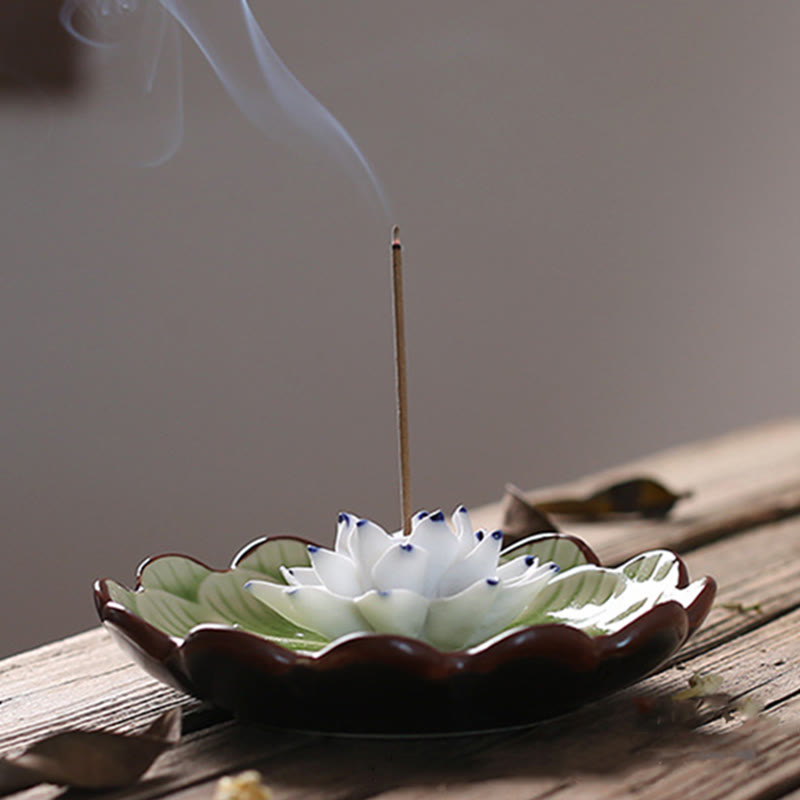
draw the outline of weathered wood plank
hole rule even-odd
[[[182,702],[187,711],[197,710],[198,704],[154,681],[129,661],[110,641],[102,630],[98,629],[0,662],[0,750],[23,744],[58,729],[90,720],[93,725],[119,730],[140,728],[168,707]],[[745,607],[757,604],[761,610],[741,613],[716,607],[688,650],[689,654],[708,648],[796,607],[800,600],[800,519],[757,530],[690,553],[687,559],[692,575],[714,574],[720,583],[719,602],[740,603]]]
[[[574,789],[596,792],[611,779],[603,763],[640,765],[637,754],[646,753],[646,772],[637,772],[636,781],[650,780],[651,760],[698,758],[707,769],[710,758],[724,764],[745,746],[738,739],[706,732],[701,735],[675,726],[654,731],[642,726],[630,698],[634,695],[665,696],[685,686],[686,678],[695,669],[712,670],[723,675],[727,689],[739,694],[757,685],[764,699],[785,714],[784,701],[798,689],[798,676],[794,675],[800,616],[785,613],[797,605],[800,583],[797,570],[786,574],[783,589],[777,581],[762,580],[747,584],[748,575],[760,578],[790,561],[800,546],[800,519],[784,523],[771,540],[772,529],[757,529],[730,540],[724,540],[690,554],[691,566],[700,571],[716,565],[724,598],[761,601],[764,613],[753,618],[718,608],[711,614],[717,618],[699,651],[682,669],[671,669],[625,693],[526,735],[398,742],[385,742],[319,739],[230,724],[190,735],[158,764],[151,779],[159,785],[146,784],[111,797],[140,800],[167,793],[188,799],[210,796],[212,782],[220,774],[256,765],[266,773],[280,798],[314,798],[363,797],[416,780],[425,782],[421,789],[406,788],[409,797],[427,797],[432,783],[451,785],[452,797],[471,796],[469,792],[504,791],[498,796],[532,797],[535,791],[551,792],[576,770],[574,743],[579,742],[583,767]],[[559,769],[530,777],[532,752]],[[54,791],[38,789],[27,800],[46,800]],[[762,629],[740,639],[735,636],[755,624]],[[759,650],[769,649],[771,661],[765,661]],[[772,747],[772,738],[765,738],[763,748]],[[314,763],[313,775],[308,776],[308,763]]]
[[[183,736],[178,746],[162,755],[141,781],[129,788],[101,793],[104,800],[152,800],[193,785],[203,785],[210,798],[212,784],[222,775],[242,770],[257,762],[264,762],[268,756],[277,763],[286,758],[291,751],[305,748],[316,739],[313,735],[271,730],[264,727],[250,726],[229,721]],[[63,792],[59,787],[41,785],[14,796],[20,800],[53,800]]]
[[[800,776],[800,758],[791,764],[784,763],[785,750],[800,745],[800,729],[775,732],[770,725],[740,727],[724,724],[721,731],[708,724],[698,732],[673,725],[653,731],[639,718],[631,699],[635,695],[665,697],[685,687],[687,676],[696,670],[721,674],[725,690],[740,696],[754,690],[779,718],[800,722],[800,677],[795,670],[800,652],[800,613],[787,614],[800,602],[800,567],[790,564],[800,549],[800,520],[783,523],[779,530],[761,529],[692,553],[693,566],[702,570],[714,565],[718,566],[722,597],[735,602],[761,602],[763,613],[752,617],[716,608],[703,644],[681,658],[685,663],[565,720],[548,724],[508,745],[485,747],[492,739],[470,742],[471,754],[463,744],[428,742],[393,747],[380,743],[359,743],[348,757],[347,744],[326,745],[302,752],[302,759],[277,769],[268,761],[260,764],[280,798],[369,796],[379,786],[421,780],[424,786],[393,791],[387,797],[430,797],[436,787],[436,796],[469,797],[487,796],[531,798],[540,796],[601,797],[609,786],[608,797],[633,795],[637,786],[652,785],[654,797],[671,796],[671,783],[685,795],[714,762],[723,765],[732,782],[720,784],[718,795],[708,786],[708,795],[724,797],[747,776],[747,788],[737,788],[741,797],[757,797],[768,786],[771,790]],[[302,775],[302,765],[313,758],[318,786]],[[202,786],[177,795],[188,800],[203,795]],[[367,781],[358,766],[359,759],[371,764]],[[531,758],[540,765],[533,783],[529,777]],[[773,581],[768,576],[783,565],[787,570]],[[633,773],[619,773],[619,764],[628,764]],[[676,777],[672,772],[685,763],[689,765]],[[754,625],[759,629],[737,638]],[[453,794],[441,794],[449,783]],[[666,758],[669,770],[660,767]]]
[[[597,552],[603,562],[611,564],[619,563],[642,551],[663,547],[682,553],[719,539],[753,527],[795,516],[800,512],[800,480],[794,478],[769,489],[753,490],[743,495],[721,490],[714,496],[712,505],[706,490],[698,489],[696,500],[689,501],[671,517],[655,525],[648,525],[642,521],[633,521],[612,527],[606,525],[596,531],[587,531],[584,526],[576,533],[587,540]],[[776,469],[773,475],[779,481],[784,475]]]
[[[187,711],[198,708],[198,703],[155,681],[134,664],[113,644],[105,631],[98,629],[0,661],[0,751],[28,744],[35,739],[67,727],[89,725],[122,732],[143,727],[166,709],[181,703]]]
[[[619,563],[644,550],[665,547],[683,552],[741,530],[800,513],[800,421],[788,420],[762,426],[702,443],[682,446],[568,484],[526,493],[526,497],[533,502],[567,494],[581,495],[615,481],[636,476],[655,476],[677,492],[693,491],[693,497],[678,504],[672,514],[663,521],[624,519],[600,522],[584,522],[556,517],[563,529],[586,540],[606,564]],[[500,527],[502,516],[500,502],[474,510],[472,516],[477,525],[489,528]]]
[[[721,596],[730,602],[760,603],[764,612],[754,618],[719,608],[712,613],[712,623],[698,652],[706,653],[704,659],[692,658],[684,671],[670,670],[653,689],[652,680],[628,693],[668,694],[684,687],[687,675],[694,669],[712,669],[723,675],[729,690],[741,694],[756,685],[770,689],[763,699],[776,707],[797,690],[798,682],[793,666],[800,648],[795,644],[800,620],[797,616],[777,620],[776,627],[765,623],[796,607],[800,598],[800,569],[792,563],[800,552],[800,520],[782,523],[776,531],[771,528],[756,530],[731,540],[726,540],[690,554],[691,566],[701,572],[716,566],[721,582]],[[294,773],[299,767],[289,765],[277,771],[269,764],[261,764],[280,791],[277,797],[314,796],[327,797],[346,796],[359,770],[353,762],[348,763],[339,746],[333,755],[329,748],[314,754],[314,763],[318,766],[331,760],[342,767],[340,776],[325,773],[324,789],[311,787]],[[615,709],[618,699],[584,712],[582,719],[571,723],[571,736],[578,728],[581,747],[585,747],[584,728],[596,727],[597,717],[604,721],[595,736],[599,737],[589,763],[601,764],[608,737],[608,725],[630,729],[632,705],[624,709],[621,723]],[[424,744],[423,749],[431,754],[430,760],[409,759],[409,750],[402,748],[382,757],[389,764],[409,760],[417,771],[433,771],[443,783],[454,776],[442,768],[449,755],[436,745]],[[374,756],[368,785],[359,784],[357,795],[366,797],[379,783],[405,779],[413,769],[405,762],[399,774],[388,774],[378,754]],[[743,744],[737,739],[719,741],[707,737],[700,740],[702,759],[735,759]],[[757,648],[750,638],[736,639],[735,635],[755,625],[765,626],[768,633],[763,635]],[[673,760],[690,756],[696,740],[691,735],[680,750],[667,752]],[[456,763],[449,768],[459,774],[464,772],[464,753],[457,750],[449,754]],[[639,737],[638,748],[656,748],[660,739],[653,739],[648,731],[644,740]],[[732,640],[727,653],[710,652],[715,644]],[[618,729],[615,748],[622,742],[628,747],[633,740]],[[759,648],[771,650],[772,661],[768,663],[756,654]],[[786,571],[774,580],[768,577],[781,567]],[[554,748],[560,752],[566,743],[557,738]],[[522,796],[531,796],[529,783],[525,782]],[[461,796],[465,788],[460,782],[454,796]],[[493,789],[482,784],[475,790],[482,793]],[[545,739],[550,740],[552,728],[544,727]],[[767,737],[762,749],[772,747],[772,740]],[[365,757],[364,745],[359,745],[358,757]],[[548,751],[547,759],[550,763],[558,755]],[[561,764],[566,775],[573,764]],[[619,753],[614,749],[612,763],[617,763]],[[303,751],[303,761],[309,758],[311,752]],[[427,784],[420,797],[431,792]],[[587,797],[598,788],[593,783]],[[778,775],[770,762],[770,774]],[[684,730],[678,730],[682,738],[688,735]],[[537,742],[536,751],[541,752],[542,744]],[[669,731],[669,738],[674,738],[675,731]],[[548,783],[547,792],[555,788]]]
[[[709,574],[715,577],[718,583],[718,591],[715,604],[701,629],[678,655],[678,660],[686,660],[800,607],[800,518],[795,517],[775,524],[754,529],[732,538],[721,540],[686,555],[685,560],[693,577]]]
[[[657,475],[680,490],[693,481],[697,492],[692,516],[688,502],[675,521],[630,523],[609,533],[604,558],[651,537],[657,547],[676,534],[684,546],[701,521],[710,532],[702,541],[717,539],[718,527],[747,531],[691,551],[687,559],[693,575],[709,572],[719,578],[721,602],[759,604],[761,611],[740,613],[717,607],[694,642],[679,657],[687,669],[672,668],[623,694],[525,734],[403,742],[332,740],[228,723],[195,730],[158,763],[149,780],[125,792],[107,794],[108,799],[143,800],[166,795],[208,798],[217,775],[260,764],[282,798],[386,797],[428,797],[442,783],[442,796],[467,797],[495,793],[500,797],[575,797],[632,796],[643,786],[651,797],[686,795],[709,774],[725,770],[734,777],[726,797],[774,796],[795,784],[800,772],[790,753],[800,742],[794,727],[757,724],[745,730],[713,721],[695,732],[673,727],[648,730],[629,699],[635,694],[673,692],[693,669],[713,669],[724,675],[727,688],[744,692],[758,685],[774,716],[800,726],[799,686],[793,674],[800,655],[797,609],[800,601],[800,518],[750,530],[757,517],[744,518],[756,506],[771,519],[796,512],[793,496],[778,497],[800,472],[800,423],[790,421],[705,445],[681,448],[642,463],[660,465]],[[97,630],[0,662],[0,753],[69,724],[123,730],[142,727],[162,710],[179,702],[197,716],[199,705],[158,684],[128,662],[101,631]],[[59,792],[51,788],[37,788],[19,796],[25,800],[49,800]],[[713,780],[703,796],[717,796]],[[741,501],[746,491],[758,496]]]
[[[587,771],[577,783],[567,777],[531,778],[537,768],[520,769],[514,774],[513,765],[496,763],[495,772],[507,771],[504,777],[489,776],[470,783],[457,782],[401,788],[378,795],[383,800],[426,800],[431,797],[476,800],[494,797],[504,800],[535,800],[549,798],[564,800],[616,800],[620,798],[656,798],[660,800],[679,800],[683,798],[701,798],[711,800],[748,800],[777,797],[797,784],[796,768],[790,760],[800,741],[796,735],[771,726],[760,726],[758,738],[754,728],[730,735],[723,741],[698,742],[697,738],[678,739],[673,746],[654,753],[640,753],[641,761],[647,760],[647,766],[641,768],[622,785],[616,772]],[[540,754],[528,753],[529,761],[551,756],[548,750]],[[603,755],[611,765],[618,754],[609,749]],[[580,765],[569,765],[568,769],[580,772]],[[277,800],[292,796],[277,792]]]
[[[645,789],[647,796],[664,797],[685,793],[691,796],[699,781],[708,777],[709,769],[725,771],[720,787],[707,787],[702,796],[722,797],[735,788],[739,797],[765,796],[761,792],[794,783],[799,771],[795,758],[800,740],[797,731],[767,725],[714,733],[694,732],[671,726],[652,731],[642,724],[625,694],[570,719],[544,726],[534,734],[484,749],[491,739],[402,742],[307,741],[293,757],[294,739],[281,751],[271,733],[236,725],[191,737],[189,744],[160,763],[150,780],[131,791],[108,794],[107,798],[152,798],[168,794],[181,800],[210,797],[216,775],[254,765],[263,770],[278,799],[369,797],[387,788],[387,797],[485,797],[488,792],[504,798],[534,798],[559,794],[566,798],[633,796]],[[753,663],[753,654],[767,647],[780,656],[774,645],[787,645],[798,632],[800,620],[795,619],[792,627],[782,629],[766,640],[742,642],[737,651],[728,655],[728,665],[718,659],[712,664],[727,678],[727,670],[738,676],[742,660],[750,660],[749,667],[763,670],[763,663]],[[778,678],[794,681],[783,686],[775,678],[760,689],[772,700],[796,693],[798,678],[786,669]],[[659,688],[673,690],[681,686],[688,672],[676,672]],[[53,798],[55,789],[37,789],[28,794],[27,800]],[[268,760],[262,757],[265,747],[273,750]],[[410,782],[418,785],[397,790]]]
[[[692,660],[684,670],[673,669],[569,717],[543,725],[515,740],[484,749],[476,759],[459,764],[445,764],[431,775],[420,769],[386,776],[400,780],[398,786],[377,796],[384,800],[420,800],[434,796],[439,800],[475,800],[493,796],[509,800],[532,800],[555,797],[567,800],[610,800],[623,797],[677,798],[682,797],[725,798],[779,797],[781,791],[800,785],[800,726],[775,721],[787,717],[785,706],[799,707],[800,677],[795,669],[800,631],[800,613],[796,612]],[[743,723],[715,718],[693,729],[681,721],[663,719],[659,724],[639,711],[633,697],[665,699],[686,685],[686,676],[696,669],[722,675],[724,689],[737,696],[755,690],[771,709],[762,718]],[[299,795],[278,776],[275,785],[278,800]],[[327,776],[329,786],[335,786],[332,774]],[[383,754],[387,763],[391,761],[391,753]]]
[[[678,492],[702,489],[704,494],[709,493],[709,502],[714,503],[714,494],[718,492],[740,494],[752,490],[764,490],[776,485],[776,472],[792,477],[800,457],[800,419],[787,419],[767,423],[706,440],[681,445],[586,476],[574,481],[531,491],[525,494],[532,500],[547,499],[564,494],[585,494],[601,486],[638,475],[656,477],[662,480]],[[491,504],[481,508],[481,513],[496,513],[500,504]]]

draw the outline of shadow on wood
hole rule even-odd
[[[324,737],[304,750],[296,760],[280,755],[255,765],[280,797],[296,795],[306,797],[339,797],[338,790],[347,796],[368,797],[381,792],[416,787],[448,789],[458,796],[468,785],[495,781],[532,783],[541,789],[541,783],[592,776],[624,783],[626,777],[666,766],[718,759],[728,768],[732,759],[745,767],[757,756],[743,735],[750,724],[731,723],[728,730],[703,729],[709,715],[670,719],[642,712],[638,694],[628,691],[570,715],[526,730],[450,737],[375,739]],[[648,695],[648,700],[664,708],[669,703],[668,696]]]

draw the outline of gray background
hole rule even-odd
[[[527,487],[567,479],[651,450],[796,411],[800,225],[800,2],[725,0],[369,1],[253,0],[254,11],[286,64],[353,134],[380,176],[403,231],[406,254],[414,506],[446,508],[498,499],[507,480]],[[104,574],[129,582],[139,560],[153,552],[186,551],[221,567],[242,544],[265,532],[291,531],[330,542],[338,509],[398,525],[387,242],[390,224],[338,168],[268,142],[240,116],[199,52],[186,41],[186,137],[178,155],[159,169],[134,169],[125,162],[141,138],[136,122],[116,112],[105,80],[84,65],[84,87],[77,97],[48,103],[0,99],[0,225],[4,254],[0,276],[0,467],[2,655],[92,626],[91,581]]]

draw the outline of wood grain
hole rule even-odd
[[[605,564],[620,563],[641,551],[661,547],[685,552],[717,539],[757,525],[793,516],[800,511],[800,421],[789,420],[757,427],[737,435],[729,435],[707,442],[680,447],[564,485],[525,493],[530,502],[566,495],[582,495],[619,480],[647,476],[656,478],[676,492],[693,491],[693,497],[679,503],[669,517],[662,521],[627,519],[599,522],[584,522],[565,518],[553,517],[564,532],[573,533],[589,543]],[[495,503],[470,512],[475,525],[491,529],[501,527],[502,503]]]
[[[786,422],[662,454],[637,465],[679,489],[694,487],[697,496],[666,523],[645,521],[617,526],[578,526],[607,557],[622,558],[642,548],[672,544],[686,550],[691,575],[714,574],[719,584],[718,602],[698,635],[665,669],[623,692],[563,718],[526,730],[474,736],[387,740],[334,738],[241,725],[153,681],[125,658],[99,629],[0,662],[0,753],[25,744],[42,735],[67,726],[139,730],[164,709],[181,703],[187,713],[188,731],[178,746],[160,759],[146,780],[127,790],[102,794],[106,800],[147,800],[166,796],[188,800],[211,798],[217,777],[254,766],[261,769],[278,800],[291,798],[408,800],[412,798],[593,798],[771,798],[800,796],[800,717],[800,519],[795,492],[800,483],[800,423]],[[737,698],[755,693],[767,708],[761,717],[752,721],[726,720],[717,709],[677,711],[671,698],[695,672],[720,674],[724,690]],[[38,787],[18,795],[25,800],[51,800],[61,791],[53,787]],[[581,490],[629,473],[630,466],[570,486]],[[483,519],[498,511],[496,506],[476,512]]]
[[[104,630],[98,629],[0,661],[0,750],[27,745],[35,739],[64,728],[89,724],[113,730],[126,731],[144,727],[163,711],[179,703],[189,710],[199,705],[155,681],[136,666],[112,643]]]

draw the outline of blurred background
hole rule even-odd
[[[494,0],[336,0],[250,0],[254,15],[289,69],[345,126],[374,168],[393,211],[388,215],[360,177],[334,159],[267,138],[238,109],[198,48],[183,35],[184,127],[180,150],[158,167],[137,166],[175,121],[175,95],[168,83],[156,106],[142,111],[126,99],[127,73],[67,35],[57,22],[59,1],[7,0],[0,7],[0,366],[1,656],[93,626],[91,582],[104,575],[131,583],[137,563],[149,554],[178,550],[222,567],[244,543],[264,533],[289,531],[330,543],[339,509],[399,527],[388,242],[391,222],[400,223],[405,247],[414,506],[430,509],[498,500],[507,480],[526,488],[561,481],[661,448],[796,411],[800,232],[800,4],[765,0]],[[197,0],[227,13],[238,3]]]

